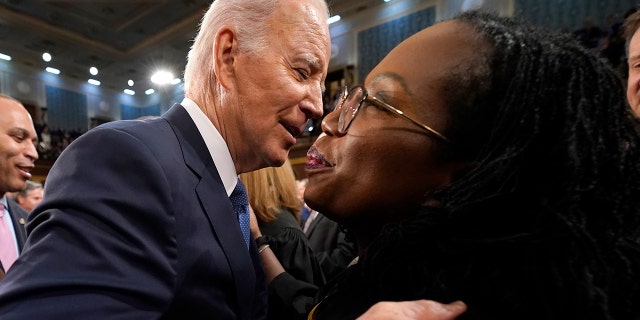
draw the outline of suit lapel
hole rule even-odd
[[[171,124],[180,142],[185,162],[195,174],[200,177],[200,182],[196,188],[197,195],[226,257],[233,275],[237,290],[236,290],[238,302],[241,306],[248,301],[252,301],[255,294],[256,282],[256,272],[253,267],[249,253],[239,227],[238,221],[218,172],[204,141],[193,121],[185,109],[179,105],[174,105],[164,116]],[[239,313],[244,314],[250,311],[244,308],[240,308]],[[245,315],[239,318],[249,317]]]
[[[308,228],[306,234],[308,237],[313,233],[316,228],[316,227],[318,224],[319,219],[320,219],[323,217],[319,214],[315,216],[310,223]],[[311,214],[310,217],[311,219]]]
[[[7,198],[8,209],[11,217],[13,226],[16,233],[16,237],[18,245],[19,251],[21,252],[26,240],[27,236],[26,229],[25,227],[28,214],[25,210],[20,207],[13,199]]]

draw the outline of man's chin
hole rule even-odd
[[[268,152],[269,156],[265,161],[266,165],[267,166],[274,167],[278,167],[283,165],[288,158],[289,156],[289,149],[281,149],[277,150],[271,150],[271,152]]]
[[[12,187],[10,191],[8,192],[16,192],[21,191],[25,189],[27,184],[26,180],[20,178],[10,187]]]
[[[285,163],[286,159],[276,158],[278,159],[272,159],[272,160],[268,162],[267,166],[270,167],[279,167],[283,165]]]

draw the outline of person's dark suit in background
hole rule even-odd
[[[239,173],[282,164],[308,120],[322,115],[322,86],[327,73],[330,50],[327,6],[323,0],[217,0],[207,11],[189,54],[184,76],[185,99],[157,119],[110,122],[89,131],[69,145],[54,164],[47,179],[44,201],[31,213],[27,227],[29,234],[24,251],[0,285],[0,319],[264,319],[267,311],[265,275],[253,240],[247,247],[229,197],[236,186]]]
[[[0,245],[4,249],[6,244],[6,250],[16,250],[6,261],[0,261],[0,280],[13,263],[16,256],[20,254],[26,238],[25,223],[28,214],[16,204],[6,193],[19,191],[25,188],[27,180],[31,178],[30,172],[39,156],[36,150],[37,136],[33,122],[29,113],[20,102],[11,97],[0,94],[0,202],[5,209],[0,214],[4,230],[8,230],[6,241],[0,240]]]
[[[355,243],[347,240],[345,232],[341,229],[339,224],[329,219],[317,211],[313,210],[309,217],[310,221],[305,226],[304,231],[307,237],[309,245],[315,253],[316,258],[320,264],[326,279],[331,280],[341,272],[346,269],[349,264],[357,255],[357,249]]]

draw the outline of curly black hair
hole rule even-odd
[[[347,299],[346,306],[361,304],[365,307],[382,300],[434,299],[443,302],[463,300],[469,309],[460,319],[640,319],[640,145],[639,124],[626,102],[623,81],[608,64],[569,36],[541,29],[516,18],[471,10],[452,19],[471,26],[478,36],[490,43],[490,49],[478,51],[472,65],[452,73],[445,93],[452,112],[451,124],[445,134],[457,143],[444,153],[449,157],[469,161],[471,167],[448,187],[435,193],[444,206],[438,208],[425,206],[415,215],[399,223],[388,225],[360,259],[360,263],[338,281],[337,287]]]

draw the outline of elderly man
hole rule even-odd
[[[23,248],[26,238],[25,224],[27,217],[27,212],[18,206],[6,193],[19,191],[25,188],[26,182],[31,176],[30,172],[38,155],[36,150],[37,136],[31,117],[28,112],[20,102],[6,95],[0,95],[0,144],[0,279],[15,261]]]
[[[157,119],[113,122],[87,132],[68,147],[51,169],[45,188],[46,197],[30,216],[27,228],[29,235],[25,250],[0,285],[0,319],[195,319],[263,319],[266,313],[266,285],[255,244],[243,234],[241,227],[248,229],[248,212],[237,177],[239,173],[282,164],[308,120],[322,115],[322,92],[330,55],[327,4],[322,0],[217,0],[205,15],[188,57],[185,73],[185,99]],[[27,163],[14,165],[16,170],[26,175]]]

